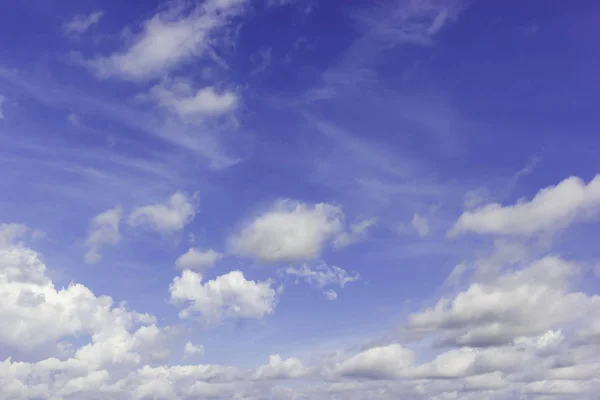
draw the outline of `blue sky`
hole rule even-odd
[[[214,398],[265,399],[496,399],[589,398],[600,389],[598,352],[600,344],[599,252],[595,243],[600,197],[597,157],[600,95],[600,55],[594,38],[600,35],[600,8],[596,2],[496,2],[413,0],[378,1],[268,0],[149,1],[133,2],[36,0],[0,4],[0,265],[1,317],[7,328],[0,336],[0,384],[8,389],[0,398],[100,398],[147,399]]]

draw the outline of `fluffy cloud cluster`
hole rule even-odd
[[[365,235],[367,229],[375,224],[376,219],[370,219],[358,222],[346,230],[343,210],[338,206],[332,204],[320,203],[312,205],[288,199],[276,201],[271,209],[257,216],[243,227],[240,231],[230,239],[230,248],[236,255],[249,256],[262,263],[274,263],[310,260],[319,257],[327,244],[339,247],[344,247],[356,242]]]
[[[184,270],[180,277],[176,277],[170,287],[171,298],[174,302],[187,304],[186,308],[180,312],[180,317],[185,318],[198,314],[210,322],[218,322],[227,317],[244,318],[261,318],[273,312],[277,302],[277,294],[270,281],[258,282],[247,280],[241,271],[233,271],[205,283],[201,274],[188,270]]]
[[[514,235],[527,236],[545,232],[553,232],[564,228],[579,220],[586,220],[596,216],[600,207],[600,175],[596,175],[588,184],[578,177],[571,177],[564,180],[555,186],[548,187],[539,191],[531,201],[523,201],[511,206],[503,206],[496,203],[488,204],[474,210],[463,213],[449,233],[453,237],[469,232],[484,234]]]
[[[185,194],[180,192],[176,192],[163,204],[153,204],[139,207],[132,211],[128,221],[130,226],[137,227],[147,227],[161,233],[167,234],[182,230],[194,217],[196,213],[196,206],[192,200]]]

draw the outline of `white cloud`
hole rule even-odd
[[[223,254],[211,249],[203,250],[196,248],[190,248],[187,252],[178,257],[175,263],[179,269],[187,269],[201,272],[206,269],[212,267],[215,263],[223,258]]]
[[[364,219],[356,223],[351,225],[349,231],[343,232],[341,233],[334,239],[333,244],[336,247],[340,248],[348,246],[357,242],[364,238],[369,228],[373,227],[377,222],[377,218],[370,218],[368,219]]]
[[[270,48],[263,48],[254,53],[250,56],[250,60],[254,66],[250,72],[251,75],[255,75],[260,73],[266,70],[270,66],[271,62],[272,49]]]
[[[505,206],[495,203],[489,204],[474,210],[464,212],[449,232],[449,236],[454,237],[469,232],[484,234],[515,235],[527,236],[545,232],[553,232],[565,228],[577,220],[586,220],[595,216],[600,208],[600,175],[596,175],[587,185],[580,178],[574,177],[567,178],[555,186],[551,186],[539,191],[531,201],[523,201],[511,206]]]
[[[119,229],[122,213],[122,208],[118,206],[113,209],[108,210],[94,217],[90,224],[88,236],[85,243],[89,250],[84,257],[85,263],[94,264],[100,261],[102,257],[100,250],[107,246],[112,246],[118,244],[121,239],[121,235]]]
[[[235,254],[255,257],[259,262],[272,263],[313,259],[319,256],[327,242],[343,231],[343,214],[341,208],[330,204],[322,203],[311,205],[291,200],[280,200],[271,209],[259,216],[242,228],[240,232],[230,239],[230,247]]]
[[[185,343],[184,350],[184,355],[187,357],[191,357],[200,356],[204,355],[204,346],[202,345],[195,345],[191,342],[189,341]]]
[[[182,64],[209,53],[216,33],[228,23],[231,17],[237,15],[242,11],[246,1],[242,0],[210,0],[191,7],[178,3],[174,6],[153,16],[144,22],[141,31],[129,38],[127,47],[122,51],[103,57],[98,57],[84,62],[100,77],[105,78],[115,77],[137,81],[158,77]]]
[[[239,271],[233,271],[204,283],[202,275],[189,270],[183,270],[181,276],[174,279],[170,286],[171,299],[177,303],[183,303],[188,306],[179,313],[180,317],[187,318],[197,313],[206,321],[210,323],[218,323],[225,318],[262,318],[267,315],[273,313],[277,302],[277,296],[270,281],[257,282],[246,280],[243,273]]]
[[[522,269],[506,273],[490,283],[472,283],[466,290],[459,293],[452,299],[444,298],[438,301],[436,305],[421,312],[410,315],[408,327],[414,331],[434,334],[442,344],[465,346],[490,346],[510,343],[522,336],[538,335],[569,322],[600,311],[600,298],[568,290],[570,282],[577,274],[579,269],[577,265],[552,256],[548,256]]]
[[[196,213],[196,206],[188,196],[181,192],[176,192],[163,204],[157,204],[142,206],[135,209],[129,216],[129,225],[135,227],[142,226],[146,226],[160,233],[172,233],[182,230],[186,225],[192,221]]]
[[[258,367],[252,376],[253,379],[258,380],[283,379],[297,378],[306,375],[308,372],[299,359],[295,358],[282,359],[280,355],[270,355],[268,364]]]
[[[427,236],[429,234],[430,230],[428,222],[426,218],[415,212],[411,221],[411,224],[415,231],[417,232],[418,236],[422,238]]]
[[[85,32],[92,26],[98,23],[105,13],[102,11],[96,11],[87,15],[79,14],[74,16],[72,20],[65,24],[63,27],[64,32],[68,35],[75,34],[80,34]]]
[[[218,91],[215,87],[209,86],[198,89],[194,89],[191,83],[184,80],[165,80],[150,89],[149,96],[152,99],[160,106],[182,117],[191,117],[198,116],[205,117],[218,116],[234,110],[238,103],[238,97],[234,92],[228,91]]]
[[[336,300],[338,296],[336,292],[334,290],[330,289],[324,292],[323,292],[327,299],[331,301]]]
[[[312,267],[306,264],[305,264],[300,267],[288,267],[280,271],[290,276],[295,277],[303,280],[307,283],[320,289],[332,285],[338,285],[343,288],[347,283],[359,280],[359,274],[357,273],[352,275],[342,268],[335,266],[331,267],[324,263]]]
[[[80,119],[78,115],[74,113],[72,113],[68,115],[67,119],[68,121],[71,125],[76,127],[81,125]]]
[[[407,1],[401,0],[383,4],[385,6],[373,8],[370,12],[353,13],[361,29],[366,31],[372,36],[383,43],[392,45],[406,43],[425,45],[431,44],[435,35],[450,23],[457,19],[462,7],[462,1],[437,1],[433,0],[417,1]]]
[[[413,365],[415,359],[415,355],[413,351],[404,348],[397,344],[390,344],[390,345],[379,347],[374,347],[357,354],[343,361],[335,368],[335,372],[343,376],[368,378],[375,379],[391,379],[401,377],[402,371],[407,368]]]
[[[0,224],[0,249],[13,245],[19,239],[23,238],[30,232],[30,228],[23,224],[16,224]]]
[[[0,120],[4,119],[3,109],[3,105],[6,100],[5,96],[1,95],[0,96]]]

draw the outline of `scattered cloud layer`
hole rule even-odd
[[[191,247],[188,251],[177,258],[175,262],[177,268],[185,270],[185,269],[194,270],[200,272],[213,266],[217,262],[223,258],[223,254],[211,249],[203,250]]]

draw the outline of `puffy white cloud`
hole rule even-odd
[[[196,205],[187,195],[181,192],[176,192],[163,204],[157,204],[142,206],[137,208],[130,214],[128,224],[135,227],[142,226],[146,226],[158,232],[166,234],[182,230],[188,223],[192,221],[196,213]]]
[[[600,175],[596,175],[587,185],[581,178],[571,177],[564,180],[555,186],[551,186],[539,191],[531,201],[523,201],[511,206],[505,206],[495,203],[486,205],[471,211],[467,211],[463,213],[448,234],[452,237],[468,232],[484,234],[516,235],[527,236],[545,232],[553,232],[565,228],[577,220],[586,220],[595,216],[600,208]]]
[[[238,103],[238,97],[234,92],[226,91],[219,91],[214,87],[209,86],[198,89],[194,89],[191,83],[183,80],[165,80],[150,89],[149,96],[152,99],[160,106],[182,117],[191,117],[198,116],[203,117],[218,116],[228,112],[234,110]]]
[[[324,263],[312,267],[306,264],[305,264],[300,267],[288,267],[281,270],[284,274],[304,280],[305,282],[318,288],[322,288],[331,285],[338,285],[343,288],[347,283],[359,280],[359,274],[357,273],[351,275],[345,270],[336,266],[331,267]]]
[[[274,311],[277,301],[277,295],[270,281],[259,282],[246,280],[243,273],[239,271],[233,271],[209,281],[202,283],[203,278],[201,274],[188,270],[183,270],[181,276],[175,278],[170,286],[171,299],[177,303],[184,303],[188,306],[180,312],[180,317],[187,318],[197,313],[210,323],[217,323],[226,318],[262,318]]]
[[[187,357],[196,356],[200,356],[204,355],[204,346],[202,345],[195,345],[191,342],[189,341],[185,343],[184,350],[184,355]]]
[[[239,255],[255,257],[259,262],[270,263],[294,261],[313,259],[320,255],[326,243],[342,232],[344,215],[340,207],[324,203],[311,205],[291,200],[279,200],[273,208],[258,216],[248,224],[230,239],[230,246],[233,252]]]
[[[364,238],[366,234],[368,229],[375,225],[377,222],[377,218],[368,218],[351,225],[349,231],[343,232],[336,237],[333,242],[333,245],[338,248],[347,246],[357,242]]]
[[[251,377],[256,380],[271,379],[287,379],[300,377],[306,375],[308,371],[299,359],[295,358],[282,359],[280,355],[270,355],[268,364],[259,366]]]
[[[84,257],[85,262],[91,264],[99,262],[102,258],[100,251],[103,247],[115,245],[120,242],[121,238],[119,227],[122,215],[122,211],[121,207],[117,206],[98,215],[93,218],[90,224],[89,231],[85,244],[89,249]]]
[[[578,272],[578,265],[552,256],[548,256],[522,269],[509,272],[490,283],[472,283],[466,290],[459,293],[452,299],[442,298],[436,305],[421,312],[409,316],[409,328],[421,332],[434,333],[440,336],[441,343],[463,346],[486,346],[510,343],[521,336],[538,335],[563,324],[600,311],[600,297],[569,291],[569,282]]]
[[[67,23],[63,26],[63,30],[67,35],[74,34],[80,34],[85,32],[92,26],[98,23],[105,13],[102,11],[96,11],[86,15],[80,14],[76,15]]]
[[[386,379],[401,378],[403,370],[413,365],[415,358],[414,352],[397,344],[391,344],[386,346],[374,347],[357,354],[345,360],[335,367],[335,373],[339,374],[343,376],[360,377],[374,379]]]
[[[332,301],[337,299],[338,295],[336,294],[338,293],[331,289],[330,289],[326,291],[325,290],[324,294],[328,300]]]
[[[8,247],[14,244],[17,240],[22,238],[26,236],[30,232],[30,228],[23,224],[16,224],[0,224],[0,248]]]
[[[211,249],[203,250],[192,247],[185,253],[178,257],[175,263],[179,269],[184,269],[195,270],[201,272],[206,269],[212,267],[217,262],[223,258],[223,254]]]
[[[109,78],[114,77],[137,81],[158,77],[182,64],[209,53],[215,34],[229,22],[230,18],[241,13],[246,0],[209,0],[201,4],[191,5],[178,2],[172,7],[160,12],[143,22],[141,32],[131,35],[126,48],[109,56],[99,57],[83,62],[101,78]]]

